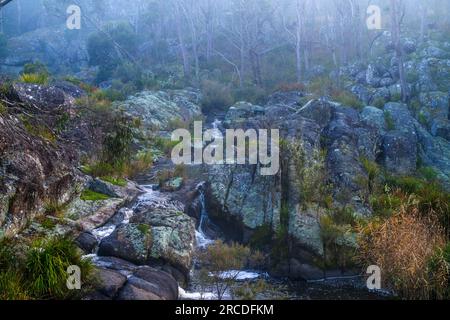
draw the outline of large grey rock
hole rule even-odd
[[[98,255],[103,256],[111,256],[120,258],[138,264],[143,264],[147,261],[150,249],[153,243],[153,236],[150,229],[144,225],[131,223],[129,224],[125,224],[118,226],[116,230],[112,234],[101,241],[98,252]]]
[[[403,175],[408,175],[414,173],[417,167],[417,139],[412,135],[397,130],[389,132],[383,137],[382,151],[383,163],[386,169],[390,172]]]
[[[76,239],[75,241],[78,246],[85,252],[89,254],[93,252],[93,251],[96,247],[98,243],[98,242],[95,236],[90,233],[86,232],[82,232]]]
[[[384,133],[386,130],[386,123],[384,114],[383,110],[370,106],[366,106],[363,110],[361,114],[361,120],[368,126],[372,126],[376,128],[380,133]]]
[[[172,276],[164,272],[153,269],[149,267],[144,267],[137,270],[128,280],[126,284],[119,293],[118,298],[120,300],[178,300],[178,284]]]
[[[420,101],[421,105],[420,112],[422,116],[426,118],[427,124],[431,127],[436,126],[440,123],[444,122],[445,124],[449,119],[449,115],[450,101],[448,92],[442,92],[436,91],[434,92],[428,92],[420,94]]]
[[[178,121],[185,122],[190,122],[201,115],[201,109],[199,105],[201,100],[200,94],[196,91],[180,90],[172,91],[144,91],[131,96],[126,101],[114,103],[115,107],[125,110],[128,114],[141,119],[144,126],[151,129],[157,128],[161,130],[170,130],[173,125]]]
[[[153,240],[152,244],[148,249],[148,257],[155,259],[162,259],[169,262],[173,265],[180,268],[184,272],[188,272],[192,266],[195,246],[195,224],[192,218],[186,215],[181,211],[166,208],[160,209],[156,208],[140,212],[134,215],[130,221],[135,224],[139,224],[148,226],[150,232]]]
[[[103,268],[97,268],[96,271],[96,290],[107,297],[113,299],[126,282],[127,281],[127,277],[116,271],[111,270]]]

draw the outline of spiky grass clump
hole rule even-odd
[[[46,85],[49,83],[49,78],[48,74],[44,73],[24,73],[26,74],[22,74],[19,78],[19,81],[25,83],[33,84]]]
[[[67,238],[56,237],[49,240],[38,240],[32,247],[28,253],[26,260],[26,276],[29,282],[28,289],[31,295],[38,298],[46,299],[50,298],[57,299],[66,299],[72,297],[76,294],[75,291],[68,290],[66,283],[68,275],[67,270],[69,266],[76,265],[81,269],[81,275],[85,279],[91,274],[92,266],[88,260],[83,260],[77,248],[73,242]]]
[[[82,258],[76,246],[69,238],[63,237],[54,237],[49,239],[40,239],[35,241],[30,247],[24,248],[21,245],[19,249],[9,240],[4,240],[0,242],[0,300],[57,299],[65,299],[78,298],[89,290],[93,281],[92,272],[93,268],[90,261]],[[68,276],[67,270],[69,266],[76,266],[81,269],[82,290],[68,290],[66,283]]]

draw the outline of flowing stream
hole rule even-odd
[[[271,291],[258,298],[267,299],[273,298],[294,299],[376,299],[381,297],[375,293],[371,293],[359,283],[355,286],[356,281],[345,279],[327,279],[315,282],[299,282],[293,283],[285,279],[276,279],[271,277],[265,272],[254,270],[224,270],[219,277],[233,279],[239,285],[245,281],[253,281],[259,279],[263,279],[271,285]],[[113,233],[119,224],[127,224],[135,212],[149,208],[167,208],[171,200],[166,194],[156,190],[155,185],[143,183],[139,186],[144,192],[137,199],[131,207],[122,208],[103,226],[91,231],[99,242]],[[189,300],[214,300],[218,298],[213,288],[205,288],[199,278],[201,266],[198,261],[194,261],[194,265],[191,271],[191,280],[188,289],[179,288],[179,298]],[[215,241],[208,231],[208,227],[214,226],[208,215],[203,185],[199,183],[197,187],[201,207],[200,219],[196,235],[196,250],[205,250]],[[101,266],[105,262],[95,253],[85,256],[92,260],[94,264]],[[211,123],[212,129],[220,131],[221,121],[216,119]],[[232,299],[232,295],[228,290],[222,299]],[[127,270],[122,270],[122,274],[127,274]]]

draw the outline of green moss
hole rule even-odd
[[[137,227],[138,230],[144,235],[148,235],[150,232],[150,226],[146,224],[139,224]]]
[[[428,127],[429,123],[427,119],[427,118],[424,113],[420,112],[422,113],[419,113],[418,118],[419,123],[423,125],[424,127]]]
[[[110,198],[109,196],[104,194],[93,191],[89,189],[85,189],[82,193],[80,197],[81,200],[86,201],[95,201],[106,200]]]

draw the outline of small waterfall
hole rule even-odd
[[[203,183],[199,185],[198,185],[197,189],[200,193],[199,197],[201,208],[201,212],[199,226],[197,232],[196,230],[197,246],[200,248],[205,248],[209,245],[213,243],[215,241],[207,237],[205,231],[205,227],[206,225],[209,221],[209,217],[206,209],[205,194],[204,189],[204,185]]]

